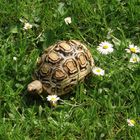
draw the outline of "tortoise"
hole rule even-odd
[[[39,59],[37,64],[37,68],[35,71],[33,80],[35,80],[29,84],[28,85],[28,92],[41,94],[46,93],[50,95],[58,95],[58,96],[66,94],[71,92],[70,91],[77,85],[77,83],[84,80],[86,76],[90,74],[92,69],[94,66],[94,60],[89,50],[86,45],[77,40],[70,40],[66,41],[60,41],[46,49],[45,50],[42,55]]]

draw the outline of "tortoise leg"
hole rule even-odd
[[[39,94],[42,93],[43,89],[43,85],[42,84],[39,80],[36,80],[34,81],[27,85],[29,86],[27,88],[28,92],[34,93],[34,92]]]

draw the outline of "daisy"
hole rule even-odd
[[[47,99],[52,105],[52,106],[56,106],[57,105],[57,101],[61,99],[56,95],[49,95],[48,94]]]
[[[95,75],[104,76],[105,75],[105,71],[102,69],[98,67],[96,67],[92,69],[92,71]]]
[[[32,24],[31,24],[27,22],[24,24],[24,25],[23,29],[26,30],[31,29],[32,28]]]
[[[133,53],[129,61],[129,62],[133,63],[137,63],[140,62],[140,59],[138,55],[134,54]]]
[[[128,49],[125,49],[127,53],[140,53],[140,48],[134,45],[135,44],[130,44],[128,47]]]
[[[72,20],[71,22],[71,17],[66,17],[64,20],[67,25],[70,24],[71,24]]]
[[[16,61],[17,59],[17,57],[13,57],[13,60]]]
[[[113,50],[113,45],[110,43],[106,41],[102,42],[101,42],[97,48],[97,49],[101,54],[105,54],[106,55],[113,52],[114,48]]]
[[[128,126],[134,127],[132,126],[134,126],[136,122],[132,119],[127,119]]]

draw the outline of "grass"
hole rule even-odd
[[[129,62],[130,54],[127,54],[125,50],[131,42],[140,47],[140,22],[139,18],[140,16],[139,7],[140,1],[136,0],[114,0],[110,1],[102,0],[64,0],[53,0],[49,1],[37,0],[32,1],[26,0],[22,1],[6,0],[0,0],[0,11],[1,15],[0,20],[0,125],[0,139],[3,140],[140,140],[140,136],[139,132],[140,126],[139,120],[140,108],[140,73],[140,64],[132,64]],[[78,85],[77,91],[76,89],[70,97],[63,98],[64,103],[60,102],[56,108],[50,108],[46,100],[34,99],[28,98],[26,90],[28,83],[32,80],[31,77],[35,68],[37,57],[42,53],[43,49],[56,42],[59,40],[66,40],[68,39],[77,39],[82,41],[90,47],[96,65],[104,69],[106,74],[102,77],[96,76],[90,77],[88,81]],[[98,44],[105,40],[111,42],[114,46],[114,52],[105,56],[98,53],[97,48]],[[26,31],[22,29],[24,25],[19,19],[25,19],[33,25],[33,28]],[[134,127],[129,127],[126,121],[128,118],[133,119],[137,122]],[[72,18],[72,22],[69,26],[65,24],[64,19],[69,16]],[[17,60],[13,60],[13,56],[17,58]],[[111,29],[111,35],[108,34]],[[86,88],[86,93],[83,92]]]

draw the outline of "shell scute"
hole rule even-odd
[[[62,80],[66,78],[66,75],[64,71],[60,69],[55,69],[55,71],[53,77],[54,78],[57,80]]]
[[[78,71],[78,69],[76,63],[73,59],[69,58],[71,59],[67,59],[64,63],[64,67],[65,71],[71,74],[72,74]]]
[[[47,62],[48,60],[53,63],[57,63],[61,58],[61,57],[57,52],[53,51],[51,51],[50,53],[49,51],[48,58],[46,58]]]
[[[82,68],[86,67],[87,63],[87,60],[84,54],[83,53],[79,53],[78,56],[78,61],[81,68]]]

